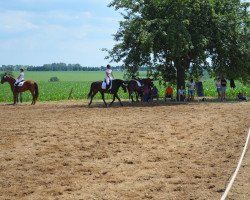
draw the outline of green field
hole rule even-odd
[[[104,79],[104,72],[100,71],[92,72],[71,72],[73,71],[65,72],[57,72],[59,71],[51,72],[35,72],[25,71],[25,80],[34,80],[38,83],[39,89],[39,101],[56,101],[69,99],[69,94],[72,92],[70,99],[86,99],[88,94],[91,82]],[[5,83],[6,84],[0,85],[0,102],[12,102],[13,99],[9,84]],[[205,93],[205,96],[214,97],[217,95],[215,85],[213,79],[207,79],[203,81],[203,85]],[[236,90],[228,89],[227,92],[227,96],[231,99],[235,99],[238,92],[242,91],[246,92],[250,95],[250,88],[245,86],[238,82],[236,82]],[[159,85],[157,81],[155,81],[155,84],[158,88],[160,92],[160,96],[164,96],[165,87]],[[31,96],[29,92],[25,92],[23,96],[24,101],[31,101]],[[123,79],[123,72],[117,72],[113,72],[115,78]],[[119,96],[124,99],[128,98],[127,92],[126,94],[120,89]],[[58,82],[49,82],[50,77],[58,77],[60,81]],[[146,72],[141,72],[139,77],[146,77]],[[99,94],[96,94],[96,99],[101,98]],[[15,77],[17,77],[19,72],[14,72]],[[109,95],[104,96],[108,99],[112,97]]]

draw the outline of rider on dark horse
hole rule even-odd
[[[114,77],[112,71],[111,66],[108,64],[105,71],[106,77],[105,79],[106,83],[106,89],[110,90],[110,86],[112,85],[112,79],[114,79]]]

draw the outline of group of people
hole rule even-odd
[[[196,87],[195,83],[193,79],[190,79],[187,84],[188,91],[188,95],[186,98],[186,91],[184,87],[182,86],[181,85],[177,92],[177,101],[185,101],[189,100],[190,101],[194,100],[194,96],[195,88]],[[168,86],[165,91],[165,100],[166,102],[166,98],[170,98],[173,99],[173,89],[171,85],[168,85]]]

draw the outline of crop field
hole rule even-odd
[[[92,72],[71,72],[73,71],[65,72],[57,72],[59,71],[51,72],[35,72],[25,71],[25,80],[34,80],[38,83],[39,89],[39,101],[55,101],[71,99],[77,100],[78,99],[86,99],[88,94],[91,82],[105,79],[104,78],[104,72],[100,71]],[[205,78],[207,79],[202,80],[205,94],[205,96],[212,97],[216,98],[217,93],[213,79]],[[240,82],[236,82],[236,89],[234,90],[228,87],[227,93],[227,97],[231,99],[235,99],[237,93],[243,91],[250,95],[250,88],[241,84]],[[0,86],[0,102],[12,102],[12,94],[10,90],[10,86],[6,83]],[[164,95],[165,86],[159,85],[158,81],[154,81],[154,84],[158,87],[160,96],[163,97]],[[31,96],[29,92],[25,92],[23,96],[23,101],[31,101]],[[115,78],[124,79],[124,73],[115,71],[114,74]],[[119,95],[122,99],[128,99],[128,94],[120,90]],[[49,82],[50,77],[56,77],[60,80],[57,82]],[[140,72],[140,77],[146,77],[146,72]],[[106,93],[105,98],[110,100],[111,96]],[[102,97],[100,95],[96,95],[95,99],[99,99]],[[13,72],[16,78],[18,76],[18,72]],[[174,93],[176,93],[176,89],[174,85]]]

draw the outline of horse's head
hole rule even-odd
[[[6,83],[4,82],[9,82],[10,84],[14,84],[15,80],[15,79],[6,73],[2,76],[1,80],[1,84]]]
[[[1,84],[5,83],[7,80],[7,74],[5,73],[1,78]]]

